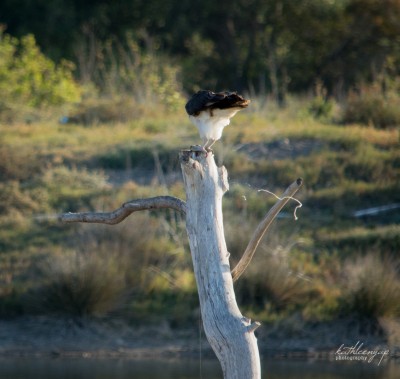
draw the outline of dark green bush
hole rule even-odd
[[[63,61],[58,65],[41,53],[33,35],[26,35],[19,40],[6,34],[5,35],[0,28],[0,118],[6,121],[10,121],[23,117],[27,120],[39,109],[46,109],[50,107],[76,102],[80,100],[81,92],[80,86],[75,81],[72,74],[74,68],[71,62]]]

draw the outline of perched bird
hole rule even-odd
[[[235,92],[221,92],[217,93],[207,90],[200,90],[190,98],[185,107],[191,121],[198,129],[203,142],[202,150],[207,152],[215,142],[221,138],[224,127],[230,124],[230,119],[240,110],[247,107],[250,102]]]

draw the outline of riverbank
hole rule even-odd
[[[192,357],[199,357],[200,349],[203,357],[214,356],[203,332],[198,328],[179,330],[169,328],[166,324],[162,325],[141,327],[129,325],[121,320],[93,320],[72,318],[32,317],[22,317],[9,320],[0,320],[0,357],[37,356],[103,358],[123,358],[142,359]],[[334,359],[335,353],[340,346],[354,346],[357,342],[369,349],[388,349],[392,358],[400,358],[399,328],[397,322],[381,321],[382,328],[348,319],[340,322],[301,325],[292,322],[290,328],[286,325],[264,325],[256,332],[261,354],[265,356],[286,358],[313,358]]]

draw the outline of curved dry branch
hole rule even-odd
[[[249,242],[247,247],[243,255],[238,263],[235,267],[231,272],[233,281],[236,281],[242,274],[250,263],[259,244],[261,240],[274,220],[282,209],[291,198],[299,189],[303,182],[301,178],[299,178],[288,187],[282,196],[279,200],[270,210],[263,219],[258,226]]]
[[[176,210],[184,214],[186,213],[186,203],[182,200],[178,198],[170,196],[160,196],[151,198],[133,200],[125,203],[119,208],[111,212],[95,212],[73,213],[66,213],[59,216],[59,221],[71,223],[74,222],[97,223],[108,224],[112,225],[120,223],[132,213],[137,211],[168,208]]]

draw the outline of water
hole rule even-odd
[[[0,379],[119,379],[222,379],[222,374],[218,362],[214,360],[203,360],[200,368],[199,360],[175,360],[165,361],[114,359],[89,359],[79,358],[73,359],[27,358],[11,359],[1,358],[0,363]],[[379,366],[375,363],[335,362],[321,361],[313,362],[290,360],[265,360],[263,364],[263,379],[376,379],[400,379],[400,362],[384,362]]]

